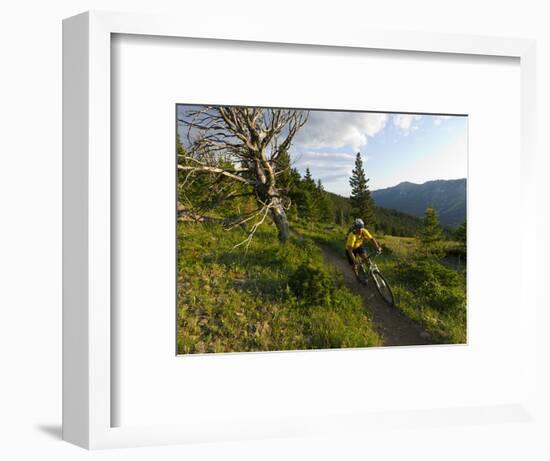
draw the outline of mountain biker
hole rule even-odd
[[[357,257],[360,256],[368,260],[369,256],[364,245],[366,240],[370,241],[378,253],[382,251],[381,247],[374,237],[370,233],[366,228],[362,219],[357,218],[350,229],[346,243],[346,255],[350,264],[352,267],[355,274],[358,275],[358,268]]]

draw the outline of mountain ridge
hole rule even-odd
[[[376,205],[385,208],[393,209],[417,217],[422,217],[427,207],[433,207],[438,214],[441,224],[452,227],[457,227],[466,220],[466,192],[467,178],[449,180],[439,179],[427,181],[420,184],[404,181],[394,186],[370,191]]]
[[[428,184],[435,183],[442,183],[458,181],[466,181],[466,178],[457,178],[455,179],[436,179],[430,180],[420,183],[409,181],[402,181],[397,184],[393,186],[389,186],[377,189],[371,190],[371,193],[382,191],[384,190],[391,189],[401,186],[424,186]]]

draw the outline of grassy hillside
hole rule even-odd
[[[455,270],[436,262],[415,259],[419,242],[416,238],[385,235],[376,235],[377,239],[384,249],[382,255],[376,259],[376,263],[387,278],[396,296],[399,309],[410,318],[422,324],[437,342],[446,343],[466,343],[466,270]],[[326,245],[343,255],[344,244],[346,229],[342,226],[318,224],[310,226],[303,223],[296,225],[298,231],[322,245]],[[452,250],[459,242],[444,242],[446,249]]]
[[[243,240],[247,234],[241,230],[225,231],[215,223],[178,223],[178,276],[177,349],[180,354],[189,353],[286,350],[375,346],[381,343],[380,336],[375,332],[360,298],[347,290],[333,271],[324,264],[320,251],[310,238],[297,240],[294,236],[286,246],[278,243],[274,226],[266,225],[259,229],[246,253],[242,247],[232,251],[233,246]]]

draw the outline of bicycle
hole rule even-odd
[[[390,306],[395,306],[395,299],[393,293],[389,284],[373,260],[375,256],[379,256],[380,252],[375,255],[369,256],[367,261],[363,256],[360,259],[357,272],[357,277],[360,283],[367,286],[369,278],[373,280],[378,292],[384,301]]]

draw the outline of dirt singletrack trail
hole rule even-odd
[[[343,276],[346,287],[363,298],[364,304],[367,308],[376,329],[383,339],[383,346],[425,345],[434,343],[429,334],[418,324],[406,316],[396,307],[389,307],[380,297],[371,279],[366,287],[358,282],[349,265],[343,253],[339,254],[333,249],[324,245],[319,245],[326,261],[337,269]]]

